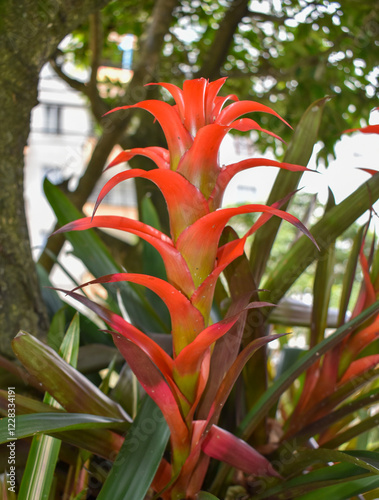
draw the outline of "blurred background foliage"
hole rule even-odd
[[[148,81],[168,81],[179,85],[185,78],[202,77],[212,79],[228,75],[227,90],[242,98],[255,98],[272,107],[294,125],[298,122],[305,108],[318,99],[328,95],[334,99],[325,111],[324,123],[329,125],[321,128],[320,138],[325,146],[320,153],[324,158],[333,153],[333,147],[342,130],[363,125],[362,116],[368,117],[377,100],[379,35],[379,7],[376,1],[347,0],[343,2],[299,0],[255,1],[237,0],[216,2],[195,0],[175,2],[172,23],[165,33],[160,61],[155,74],[145,76]],[[110,41],[109,33],[135,34],[137,38],[134,66],[139,64],[139,45],[146,35],[145,30],[155,2],[138,2],[114,0],[101,11],[101,64],[120,65],[120,53],[116,43]],[[71,41],[65,49],[66,57],[83,68],[90,68],[93,56],[94,33],[88,24],[73,33]],[[275,131],[285,139],[290,137],[290,130],[275,121]],[[263,136],[259,147],[277,146],[274,139]],[[107,104],[111,107],[120,104],[120,93],[115,100],[107,96]],[[270,129],[271,116],[262,116],[262,126]],[[121,93],[127,96],[128,89],[124,88]]]

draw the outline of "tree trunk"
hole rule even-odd
[[[65,35],[85,20],[89,13],[106,4],[107,0],[69,0],[64,3],[53,1],[40,2],[35,0],[16,1],[4,0],[1,7],[0,30],[0,229],[0,354],[13,357],[10,342],[21,328],[39,337],[46,334],[48,325],[47,314],[42,300],[35,267],[32,257],[24,208],[23,185],[24,151],[29,133],[31,109],[37,104],[37,85],[40,71]]]

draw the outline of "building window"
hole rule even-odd
[[[54,134],[61,134],[62,132],[61,120],[62,116],[62,110],[61,106],[55,105],[48,105],[50,104],[44,106],[44,129],[45,133]]]

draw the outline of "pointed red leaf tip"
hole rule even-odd
[[[196,287],[198,287],[213,270],[218,249],[218,243],[222,232],[225,226],[233,216],[247,213],[262,212],[277,216],[299,228],[315,245],[319,249],[318,245],[311,234],[297,218],[287,212],[279,210],[275,208],[260,204],[254,204],[231,208],[224,208],[208,214],[198,220],[183,232],[178,239],[176,246],[186,261],[191,272]],[[253,225],[252,229],[246,233],[245,238],[252,234],[253,230],[257,229],[257,225]],[[201,240],[202,245],[198,245]]]
[[[132,273],[115,273],[98,278],[81,285],[73,290],[73,292],[86,286],[94,284],[113,283],[126,281],[145,286],[158,295],[166,305],[170,313],[172,324],[172,328],[174,353],[177,355],[183,348],[195,339],[196,335],[204,329],[204,321],[202,315],[180,291],[165,281],[152,276]]]
[[[373,176],[374,175],[378,173],[378,170],[371,169],[362,167],[358,167],[358,169],[370,174],[371,175]]]
[[[112,167],[128,161],[137,155],[144,156],[151,159],[159,168],[164,169],[169,169],[170,165],[170,157],[169,152],[167,149],[159,147],[147,147],[143,148],[135,148],[128,150],[123,151],[114,158],[106,168],[106,170]]]
[[[143,109],[151,113],[160,124],[165,135],[170,153],[171,163],[171,168],[175,171],[180,158],[192,144],[193,140],[189,132],[186,130],[176,109],[167,103],[159,100],[146,100],[133,105],[125,106],[116,108],[109,112],[113,112],[133,108],[138,108]]]
[[[106,228],[120,230],[134,234],[151,244],[160,254],[164,262],[168,279],[174,286],[182,291],[186,296],[190,297],[193,293],[195,288],[189,269],[182,256],[175,247],[172,240],[168,236],[156,229],[139,221],[119,216],[95,216],[92,218],[88,217],[71,222],[67,224],[53,233],[54,235],[64,232],[76,230],[83,230],[97,228]]]
[[[174,171],[165,169],[155,169],[147,172],[141,169],[131,169],[117,174],[108,181],[101,190],[97,199],[93,212],[93,217],[98,207],[106,195],[118,184],[129,179],[137,177],[149,179],[156,184],[162,193],[165,199],[169,213],[171,234],[175,242],[181,232],[202,216],[206,215],[209,211],[208,205],[204,197],[199,190],[180,174]]]
[[[262,112],[270,114],[275,116],[278,118],[289,127],[292,128],[279,114],[269,107],[254,101],[239,101],[231,104],[224,108],[216,119],[216,123],[223,125],[230,126],[234,120],[238,119],[239,117],[248,113],[255,112]]]
[[[343,133],[348,133],[358,131],[367,134],[375,133],[373,134],[379,134],[379,124],[375,124],[377,125],[371,125],[364,127],[360,128],[356,128],[348,129],[342,132]]]
[[[219,174],[214,188],[208,199],[208,203],[211,210],[216,209],[221,205],[223,195],[228,184],[236,174],[248,169],[253,168],[266,166],[279,168],[291,171],[312,171],[304,166],[272,160],[264,158],[248,158],[248,159],[224,166],[221,170]]]
[[[281,479],[280,474],[275,470],[267,459],[244,441],[223,429],[219,428],[218,426],[212,425],[202,444],[202,449],[208,456],[227,463],[232,466],[248,474],[259,476],[273,476]]]

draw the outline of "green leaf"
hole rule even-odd
[[[54,433],[54,437],[80,448],[82,448],[107,459],[113,460],[115,455],[121,447],[124,438],[112,431],[105,429],[98,430],[94,429],[85,429],[87,430],[58,432]],[[63,410],[59,410],[49,406],[42,402],[16,393],[16,415],[54,412],[63,413]],[[0,390],[0,412],[3,416],[7,416],[8,396],[7,391]]]
[[[307,492],[314,491],[319,492],[322,487],[327,486],[331,486],[337,483],[347,483],[354,475],[358,479],[364,476],[369,477],[375,476],[378,477],[379,471],[378,467],[373,464],[372,456],[367,459],[364,455],[358,456],[338,451],[323,449],[311,449],[297,450],[293,454],[294,447],[289,443],[286,445],[287,451],[284,456],[283,452],[279,452],[279,459],[280,467],[277,466],[283,476],[290,476],[297,475],[288,480],[278,482],[277,484],[270,488],[268,482],[264,491],[256,496],[257,499],[273,498],[282,499],[298,498]],[[308,467],[313,467],[306,475],[301,472]],[[320,467],[320,463],[326,464],[326,467]],[[333,496],[325,496],[326,498],[336,498]],[[371,472],[371,476],[367,475]]]
[[[159,466],[170,435],[168,427],[159,409],[149,397],[145,397],[143,402],[112,468],[98,496],[98,500],[124,500],[128,499],[143,500]]]
[[[347,500],[371,490],[379,487],[379,478],[371,476],[353,480],[343,484],[340,484],[318,489],[310,493],[298,497],[298,500],[318,500],[321,498],[337,500]]]
[[[204,491],[200,491],[198,494],[198,500],[219,500],[219,498],[210,493]]]
[[[365,229],[365,226],[362,226],[357,233],[354,239],[353,245],[349,255],[348,262],[347,262],[343,280],[342,287],[340,302],[338,324],[342,324],[345,320],[352,289],[354,282],[356,278],[356,270]]]
[[[306,166],[312,154],[314,146],[318,139],[318,132],[325,103],[330,99],[326,97],[313,103],[305,112],[297,126],[284,158],[283,162],[296,164]],[[251,265],[255,280],[258,285],[265,270],[269,256],[281,222],[279,219],[273,217],[265,225],[263,230],[257,232],[251,249],[250,259]],[[299,183],[302,176],[303,172],[293,172],[290,174],[284,170],[279,170],[277,177],[266,204],[271,205],[297,189]],[[288,205],[288,202],[281,207],[284,211]]]
[[[120,272],[124,270],[117,264],[100,238],[92,229],[85,231],[75,231],[64,234],[69,242],[73,245],[74,253],[85,265],[95,277]],[[120,283],[116,286],[108,286],[107,289],[116,302],[117,287],[120,289],[125,306],[133,324],[144,331],[168,331],[168,325],[165,325],[145,298],[143,293],[128,283]],[[54,211],[60,225],[79,219],[83,216],[60,190],[46,179],[44,180],[44,189],[46,196]]]
[[[320,256],[318,260],[314,279],[313,294],[313,303],[311,323],[311,327],[310,346],[312,347],[319,343],[324,337],[327,324],[327,320],[330,297],[334,278],[335,243],[335,241],[329,247],[320,252]],[[325,212],[326,214],[335,204],[333,194],[329,190],[329,197]]]
[[[23,415],[15,417],[15,430],[14,439],[20,439],[40,433],[50,433],[85,429],[108,428],[113,428],[120,429],[125,428],[125,420],[94,415],[79,413],[40,413],[38,414]],[[0,444],[7,442],[9,439],[8,424],[8,420],[5,418],[0,421]]]
[[[366,212],[379,197],[379,173],[373,176],[343,201],[327,212],[319,222],[312,227],[310,231],[317,242],[321,250],[326,250],[336,238],[344,232],[355,220]],[[320,253],[308,238],[301,236],[286,254],[267,278],[263,286],[268,292],[263,293],[261,299],[276,303],[281,299],[295,281],[312,262],[320,257]]]
[[[132,420],[120,406],[105,395],[83,375],[68,364],[53,350],[28,333],[20,332],[15,338],[12,343],[13,350],[28,372],[37,378],[46,391],[58,401],[67,411],[88,413],[96,415],[100,415],[127,420]]]
[[[40,435],[33,438],[21,483],[19,493],[19,500],[38,498],[42,500],[48,500],[61,445],[61,441],[53,437],[44,435]],[[59,352],[60,356],[73,367],[76,367],[78,358],[80,332],[79,327],[79,316],[77,313],[73,319],[62,342]],[[55,316],[49,331],[49,338],[52,343],[56,342],[65,319],[64,311],[61,309]],[[56,408],[61,408],[58,402],[53,399],[47,392],[44,398],[44,403]]]

